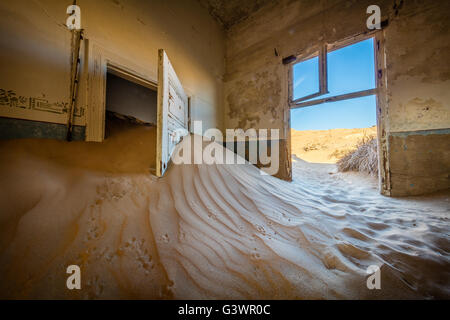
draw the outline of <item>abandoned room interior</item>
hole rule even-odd
[[[49,0],[1,0],[0,13],[0,299],[450,299],[450,1],[386,0]]]

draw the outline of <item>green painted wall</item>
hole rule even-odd
[[[53,123],[17,119],[0,117],[0,140],[11,139],[35,138],[54,139],[62,140],[66,139],[67,131],[66,125]],[[81,141],[85,140],[85,126],[74,126],[73,129],[72,139],[76,141]]]

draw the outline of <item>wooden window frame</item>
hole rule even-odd
[[[319,51],[317,51],[312,55],[308,55],[307,57],[297,56],[296,60],[292,62],[289,68],[290,70],[289,75],[290,79],[289,84],[289,105],[291,109],[306,107],[324,103],[332,102],[368,96],[378,93],[377,82],[376,80],[376,88],[364,90],[323,98],[318,97],[329,93],[328,88],[327,59],[327,53],[349,46],[358,42],[373,38],[375,48],[376,44],[376,38],[374,34],[372,33],[360,36],[354,37],[340,41],[330,45],[326,44],[321,45]],[[293,100],[293,68],[295,64],[303,62],[316,56],[319,56],[319,92]],[[375,81],[377,77],[377,72],[375,69]],[[314,98],[319,98],[319,99],[309,100]]]
[[[387,121],[388,117],[387,113],[388,107],[386,65],[386,60],[384,31],[374,30],[349,37],[331,44],[327,45],[328,52],[371,38],[374,39],[375,74],[376,88],[333,97],[325,98],[321,102],[310,104],[304,102],[293,103],[292,98],[292,81],[293,77],[292,66],[297,62],[307,59],[306,55],[298,55],[295,60],[286,65],[288,99],[285,111],[285,123],[284,128],[287,139],[287,145],[290,146],[286,148],[288,171],[291,179],[292,170],[291,147],[291,137],[290,133],[291,127],[290,111],[296,108],[305,107],[320,103],[337,101],[371,95],[375,94],[376,98],[377,147],[378,153],[378,169],[379,190],[382,195],[391,196],[391,186],[389,152],[390,152],[388,134]],[[311,53],[307,56],[312,57]]]
[[[302,103],[302,101],[308,100],[317,97],[321,96],[328,93],[327,63],[327,46],[323,44],[320,49],[312,54],[305,57],[299,61],[297,61],[291,65],[291,72],[290,72],[292,79],[290,83],[291,85],[290,96],[289,98],[292,104],[297,104]],[[294,65],[304,62],[315,57],[318,57],[319,63],[319,71],[318,69],[319,77],[319,91],[315,93],[301,97],[297,99],[293,100],[293,69]]]

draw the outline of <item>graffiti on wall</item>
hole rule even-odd
[[[28,97],[17,95],[15,91],[11,90],[0,89],[0,105],[7,106],[13,108],[17,108],[35,110],[59,114],[64,114],[68,113],[69,106],[69,102],[49,102],[47,99],[43,98]],[[74,117],[82,117],[84,114],[84,107],[75,107],[74,112]]]

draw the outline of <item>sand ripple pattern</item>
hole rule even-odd
[[[318,167],[298,160],[293,163],[294,181],[290,183],[268,176],[262,176],[259,170],[251,165],[175,165],[159,180],[146,173],[108,173],[64,166],[45,159],[22,155],[18,158],[2,156],[0,175],[1,194],[0,199],[0,297],[5,298],[51,298],[98,299],[108,298],[165,299],[317,299],[384,298],[450,298],[449,194],[432,198],[393,199],[380,196],[374,187],[342,174],[333,173],[330,165]],[[79,264],[82,270],[82,290],[67,291],[65,267],[70,264]],[[381,290],[368,290],[366,286],[366,268],[373,263],[381,267]]]

